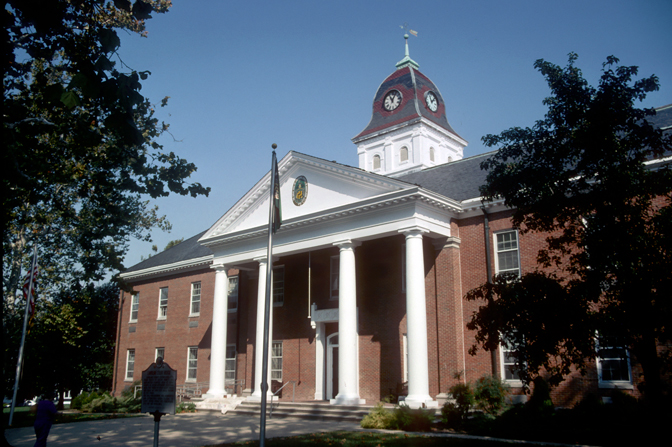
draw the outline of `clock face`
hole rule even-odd
[[[425,98],[427,107],[433,112],[436,112],[438,109],[438,100],[436,96],[433,92],[430,91],[426,93]]]
[[[396,109],[400,105],[401,101],[401,93],[396,90],[392,90],[387,93],[384,99],[383,104],[384,109],[388,111],[392,111]]]

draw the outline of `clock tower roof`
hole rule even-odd
[[[445,103],[436,85],[426,76],[418,70],[419,65],[408,56],[408,44],[406,40],[406,53],[403,59],[397,63],[397,70],[387,77],[380,85],[374,97],[372,117],[366,128],[353,138],[353,142],[357,143],[363,140],[424,119],[444,129],[461,139],[451,126],[447,120]]]

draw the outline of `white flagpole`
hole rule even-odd
[[[34,248],[34,253],[29,272],[29,284],[28,293],[26,301],[26,307],[24,313],[24,317],[23,328],[19,352],[17,361],[15,381],[8,425],[11,426],[13,421],[13,416],[16,403],[16,398],[19,385],[19,381],[21,373],[21,369],[26,333],[28,321],[30,304],[33,291],[33,287],[34,271],[37,264],[37,245]]]
[[[265,447],[266,417],[267,397],[267,393],[269,389],[268,379],[269,343],[269,319],[271,300],[273,259],[272,258],[272,240],[274,231],[275,201],[275,191],[276,177],[276,171],[275,167],[277,163],[275,150],[278,146],[273,143],[270,192],[269,220],[268,235],[267,260],[266,285],[265,298],[264,320],[263,343],[263,356],[261,372],[261,404],[260,427],[260,447]]]

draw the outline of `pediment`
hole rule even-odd
[[[331,209],[363,201],[376,196],[414,187],[407,183],[368,172],[352,167],[295,152],[289,152],[278,164],[280,184],[283,223],[306,216],[326,213]],[[268,225],[270,188],[270,171],[260,180],[228,211],[206,232],[201,241],[227,234],[258,230]],[[296,179],[303,176],[307,184],[307,192],[305,202],[297,206],[292,200],[293,190]]]

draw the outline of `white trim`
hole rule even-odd
[[[131,349],[127,349],[127,356],[126,363],[125,376],[124,381],[132,382],[133,380],[134,373],[135,359],[135,349],[133,348]],[[132,363],[133,367],[133,369],[129,371],[129,365],[131,362],[131,354],[132,352],[133,359]],[[129,372],[131,372],[131,376],[129,378]]]
[[[129,318],[129,323],[137,323],[137,319],[139,310],[139,293],[137,292],[132,294],[131,295],[131,305]],[[134,306],[137,306],[135,310],[135,320],[133,317],[134,310],[133,309]],[[133,302],[136,301],[135,303]]]
[[[168,287],[161,287],[159,290],[158,311],[157,320],[167,320],[168,296]],[[165,289],[165,305],[162,306],[162,296]]]
[[[519,276],[522,274],[520,254],[520,240],[518,230],[514,229],[509,229],[505,230],[499,231],[493,233],[495,269],[495,274],[506,273],[514,273],[516,269]],[[510,253],[515,251],[517,262],[517,268],[515,269],[509,269],[502,271],[499,264],[499,253]],[[498,240],[498,236],[506,234],[515,234],[515,248],[499,249]]]
[[[240,284],[239,275],[233,275],[228,277],[227,298],[227,313],[231,313],[233,314],[237,313],[238,309],[239,297],[239,290]],[[231,287],[232,283],[236,284],[235,290],[236,302],[236,307],[234,308],[230,307],[229,299],[232,295],[231,291]]]
[[[326,363],[327,363],[326,370],[326,399],[328,400],[337,398],[333,391],[333,372],[334,366],[333,355],[333,348],[338,347],[338,343],[334,344],[331,343],[331,338],[338,337],[339,333],[337,332],[326,337],[327,356]]]
[[[284,351],[283,340],[273,340],[271,343],[271,352],[269,369],[270,371],[270,381],[276,380],[281,382],[283,381]],[[279,368],[273,368],[273,360],[278,358],[282,361],[282,366]],[[274,347],[277,343],[280,346],[281,352],[280,356],[274,355]],[[280,378],[274,378],[272,373],[280,371]]]
[[[191,283],[190,297],[189,310],[190,310],[189,317],[196,317],[200,316],[200,309],[202,293],[202,285],[201,281],[195,281]],[[198,285],[198,304],[199,312],[193,312],[194,302],[194,295],[195,297],[194,291],[195,285]]]
[[[627,364],[628,376],[628,380],[602,380],[602,360],[612,360],[623,361],[623,358],[611,358],[609,357],[603,358],[599,356],[600,352],[599,343],[599,337],[596,337],[595,341],[596,351],[596,358],[595,356],[598,380],[598,388],[603,389],[634,389],[632,378],[632,373],[629,350],[625,347],[619,347],[608,346],[608,348],[617,349],[623,349],[625,353],[625,360]]]
[[[185,382],[196,382],[198,377],[198,346],[189,346],[187,349],[187,353],[186,378]],[[192,359],[190,358],[192,350],[195,350],[196,356],[195,360],[196,364],[195,368],[191,367],[190,363]],[[194,370],[196,377],[190,378],[189,376],[190,370]]]
[[[156,361],[160,355],[159,354],[159,350],[161,350],[163,351],[161,356],[165,361],[165,347],[159,347],[155,348],[155,363]]]
[[[506,347],[506,341],[502,340],[499,347],[499,355],[501,376],[501,380],[509,386],[515,388],[522,388],[524,383],[519,379],[506,379],[506,373],[505,352],[515,352],[515,350],[510,348]]]

